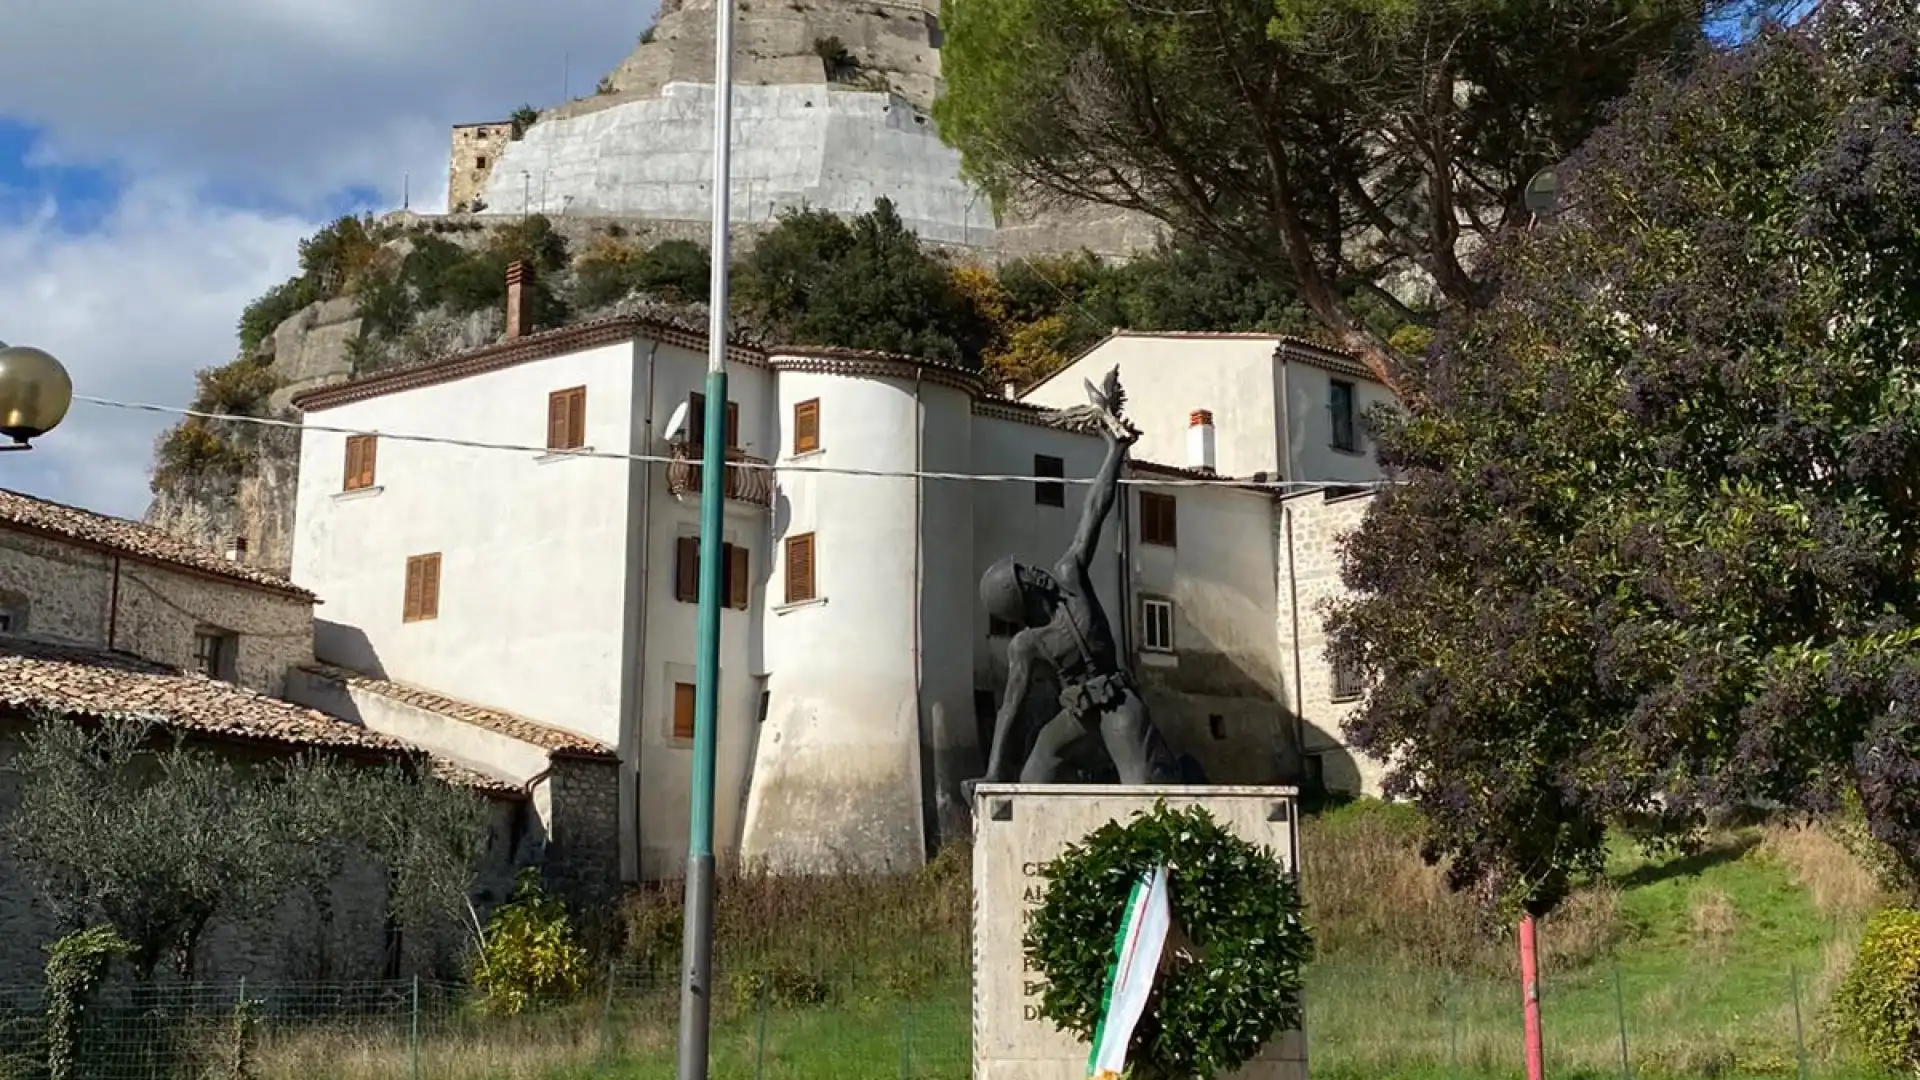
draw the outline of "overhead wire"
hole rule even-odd
[[[516,453],[542,457],[572,457],[652,464],[672,464],[689,460],[666,455],[597,450],[589,447],[560,449],[540,445],[493,442],[445,436],[337,426],[275,418],[206,411],[76,394],[73,400],[93,406],[297,431],[314,431],[347,436],[369,436],[392,441]],[[953,481],[1090,485],[1094,478],[877,469],[753,460],[726,462],[729,468],[787,473]],[[1346,490],[1391,486],[1395,481],[1294,481],[1223,477],[1134,477],[1121,477],[1120,483],[1157,487],[1198,487],[1258,488],[1279,491],[1307,491],[1332,488]]]

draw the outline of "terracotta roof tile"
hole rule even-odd
[[[555,754],[604,758],[616,757],[612,748],[601,742],[564,731],[519,715],[455,699],[424,688],[371,676],[333,665],[316,663],[302,666],[302,670],[464,723],[510,737]]]
[[[1159,475],[1180,479],[1208,481],[1216,482],[1220,486],[1272,495],[1287,490],[1262,483],[1258,478],[1236,478],[1175,465],[1130,458],[1127,463],[1132,473]]]
[[[417,747],[348,722],[252,690],[128,654],[23,637],[0,636],[0,705],[22,710],[47,710],[62,714],[150,722],[183,731],[285,745],[395,756],[423,754]],[[451,783],[504,793],[518,793],[517,787],[433,758],[434,772]]]
[[[228,561],[218,553],[198,548],[160,530],[144,524],[46,500],[0,488],[0,525],[85,544],[138,560],[269,589],[311,602],[315,594],[268,570]]]

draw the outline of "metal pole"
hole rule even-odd
[[[677,1077],[681,1080],[705,1080],[708,1074],[714,873],[713,824],[720,632],[723,508],[725,484],[729,271],[731,92],[732,88],[733,0],[716,2],[710,313],[703,445],[694,750],[691,783],[681,1013]]]

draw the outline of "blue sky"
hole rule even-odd
[[[80,394],[179,406],[191,398],[194,370],[233,359],[235,323],[244,304],[294,271],[298,240],[343,211],[397,209],[406,175],[416,210],[444,205],[447,128],[454,123],[503,117],[521,103],[556,104],[568,69],[574,94],[583,93],[626,55],[655,12],[652,0],[189,0],[61,0],[9,4],[0,57],[0,341],[44,347],[65,362]],[[0,455],[0,485],[129,517],[145,512],[151,448],[166,418],[76,403],[67,420],[31,453]]]

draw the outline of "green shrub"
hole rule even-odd
[[[473,975],[474,987],[481,992],[483,1007],[492,1013],[519,1014],[532,1005],[563,1002],[577,997],[587,984],[588,954],[578,941],[564,904],[543,892],[536,869],[522,869],[513,898],[494,913],[488,924]]]
[[[49,958],[45,968],[46,1010],[47,1075],[50,1080],[71,1080],[84,1074],[84,1017],[113,959],[126,954],[131,947],[109,926],[95,926],[60,938],[47,947]]]
[[[1842,1037],[1877,1065],[1891,1072],[1910,1072],[1920,1067],[1920,912],[1909,908],[1889,908],[1877,913],[1869,923],[1855,959],[1833,998],[1834,1019]]]
[[[320,298],[318,291],[311,280],[303,276],[296,276],[274,287],[248,304],[242,313],[237,326],[241,353],[251,354],[286,320]]]

